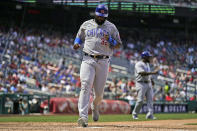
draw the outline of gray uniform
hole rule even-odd
[[[146,96],[148,110],[148,114],[146,115],[153,115],[153,93],[151,80],[151,76],[149,75],[143,76],[138,73],[143,72],[150,72],[150,68],[149,64],[142,61],[140,61],[135,64],[135,70],[136,84],[136,88],[138,93],[137,100],[135,107],[132,114],[135,115],[139,114],[140,111],[143,104],[144,97]]]
[[[108,71],[109,64],[109,60],[108,58],[104,59],[96,59],[89,56],[84,56],[82,62],[80,71],[81,89],[78,105],[79,112],[79,116],[82,117],[88,118],[88,110],[90,95],[91,89],[93,86],[93,94],[94,98],[93,103],[93,108],[99,108],[98,106],[101,101],[103,97],[104,87],[106,82]],[[98,55],[111,56],[114,50],[110,48],[109,44],[104,38],[104,34],[107,34],[117,41],[117,42],[121,44],[122,43],[117,29],[114,24],[106,20],[103,25],[98,25],[94,20],[94,18],[83,23],[80,28],[78,32],[76,37],[82,39],[80,40],[84,41],[84,46],[83,51],[88,54],[91,55]]]

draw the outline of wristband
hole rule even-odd
[[[77,37],[76,39],[75,37],[74,44],[81,44],[82,43],[81,39]]]
[[[117,45],[117,41],[115,40],[111,37],[110,36],[108,41],[111,45],[116,46]]]

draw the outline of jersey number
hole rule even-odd
[[[100,39],[102,40],[101,44],[104,45],[106,45],[107,47],[108,43],[104,38]]]

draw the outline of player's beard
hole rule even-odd
[[[148,58],[144,58],[143,62],[144,61],[146,63],[150,63],[150,59]]]
[[[147,58],[146,61],[148,63],[150,63],[150,59],[152,58]]]
[[[99,19],[95,18],[95,22],[99,25],[102,25],[104,23],[106,19],[102,20],[97,20]]]

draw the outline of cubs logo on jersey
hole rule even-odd
[[[100,28],[96,28],[92,29],[86,31],[86,36],[89,37],[94,37],[101,38],[105,35],[103,34],[109,35],[109,31],[108,33],[107,31]]]

